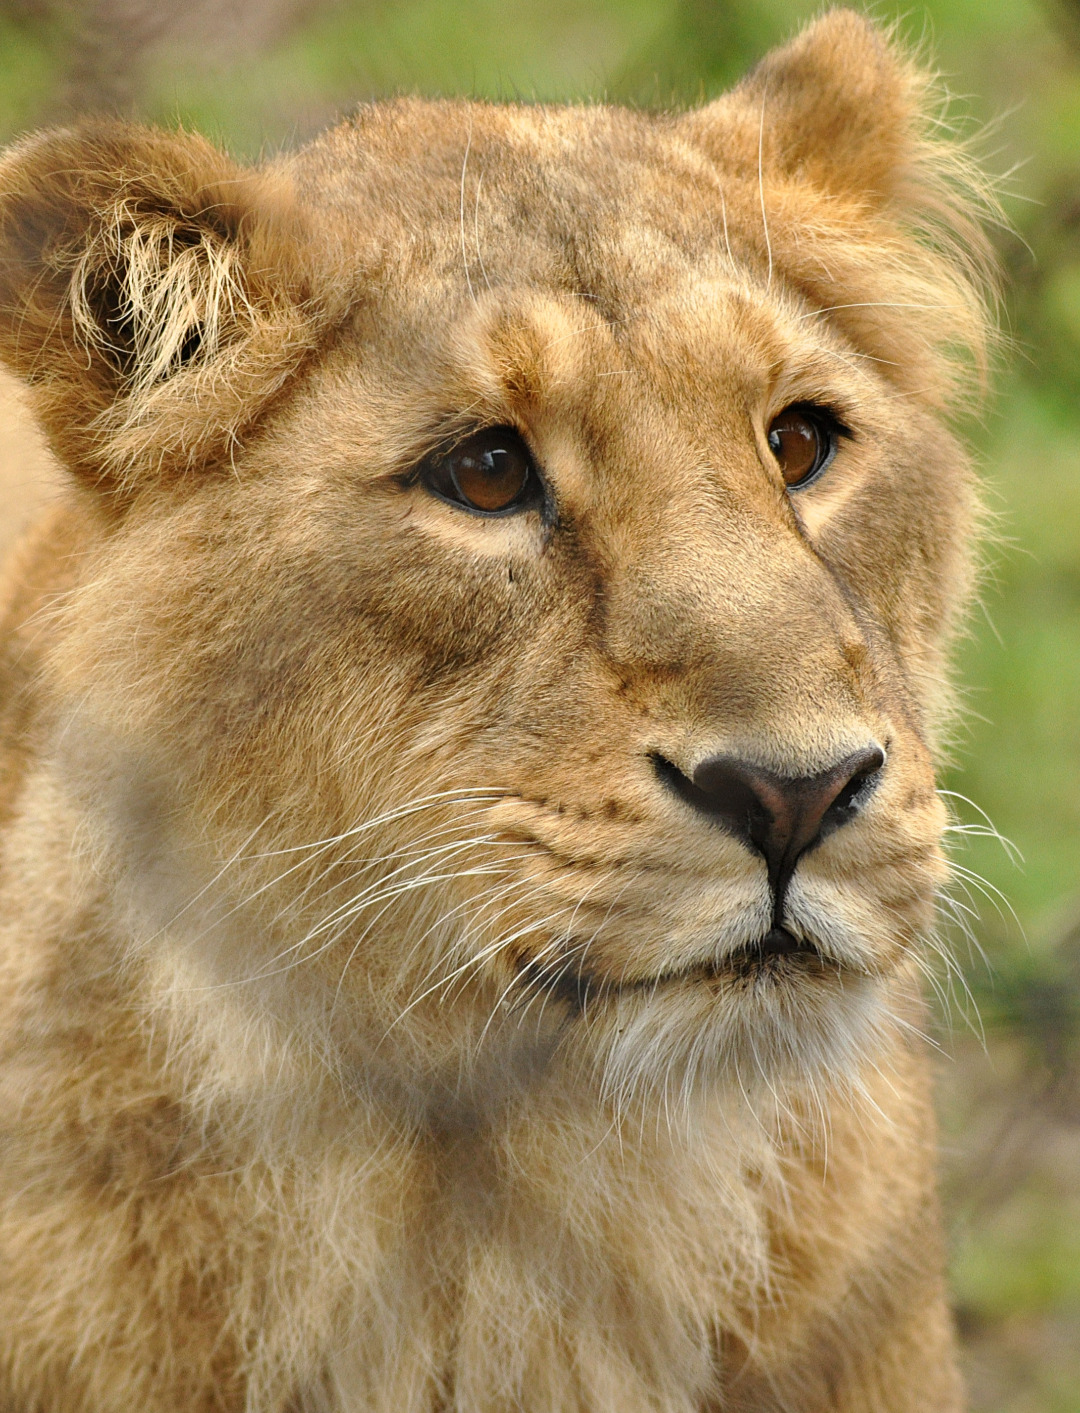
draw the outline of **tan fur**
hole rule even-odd
[[[960,152],[928,122],[926,76],[865,20],[836,11],[715,103],[687,115],[402,100],[366,109],[294,156],[245,172],[198,139],[114,125],[51,133],[15,146],[0,165],[0,358],[24,379],[73,489],[10,563],[5,597],[0,896],[0,1408],[6,1413],[704,1412],[945,1413],[961,1406],[944,1291],[920,986],[945,868],[931,758],[948,701],[945,650],[968,589],[972,480],[946,419],[986,350],[979,187]],[[871,737],[889,747],[881,784],[861,815],[799,861],[787,917],[823,954],[741,971],[730,959],[770,925],[763,860],[662,788],[651,752],[689,772],[706,755],[733,752],[784,776],[810,776]],[[483,425],[517,426],[542,467],[558,509],[484,521],[436,498],[410,474],[432,448]],[[809,400],[836,406],[853,432],[820,482],[787,494],[764,436],[780,408]]]

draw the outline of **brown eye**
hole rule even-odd
[[[836,449],[837,427],[835,420],[821,409],[793,405],[780,413],[770,425],[768,433],[769,446],[777,462],[786,485],[790,488],[802,486],[818,475],[831,460]]]
[[[541,484],[530,455],[519,435],[510,428],[494,428],[477,434],[427,463],[421,473],[421,478],[438,496],[478,513],[494,515],[515,511],[535,502],[541,491]]]

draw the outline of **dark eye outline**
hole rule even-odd
[[[800,491],[819,480],[835,458],[841,439],[853,437],[852,432],[832,409],[821,404],[810,402],[794,402],[786,405],[771,418],[766,429],[766,441],[779,468],[779,461],[772,449],[770,438],[773,424],[787,414],[799,414],[818,428],[824,448],[809,471],[798,482],[785,483],[785,492]]]
[[[439,448],[423,460],[410,479],[423,485],[430,494],[442,501],[480,519],[496,519],[508,517],[545,504],[547,496],[546,487],[529,447],[520,433],[514,427],[500,425],[480,429]],[[451,459],[471,446],[486,442],[492,445],[514,443],[527,464],[526,478],[521,490],[507,505],[495,510],[486,510],[468,501],[459,485],[451,464]]]

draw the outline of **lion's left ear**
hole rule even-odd
[[[840,9],[828,13],[785,46],[773,51],[731,92],[686,117],[684,130],[727,170],[757,177],[759,161],[765,178],[803,180],[822,192],[886,203],[903,187],[915,120],[922,114],[926,77],[874,24],[852,10]]]
[[[310,350],[326,318],[315,304],[306,264],[310,245],[284,179],[241,168],[202,139],[121,124],[101,123],[33,138],[15,146],[0,161],[0,359],[28,384],[43,427],[60,459],[83,481],[122,496],[147,482],[225,462],[237,440],[267,406]]]

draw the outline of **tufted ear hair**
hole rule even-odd
[[[316,341],[324,317],[313,300],[303,228],[284,179],[240,168],[203,139],[115,123],[102,123],[33,137],[11,148],[0,162],[0,359],[28,384],[41,423],[57,455],[80,479],[122,496],[153,478],[190,472],[227,458],[238,437],[266,407]]]
[[[888,201],[902,184],[910,157],[913,120],[923,109],[927,75],[892,44],[879,28],[852,10],[838,8],[807,27],[792,42],[769,53],[734,90],[688,117],[689,131],[726,166],[758,171],[758,163],[772,178],[790,177],[808,182],[822,192]]]

